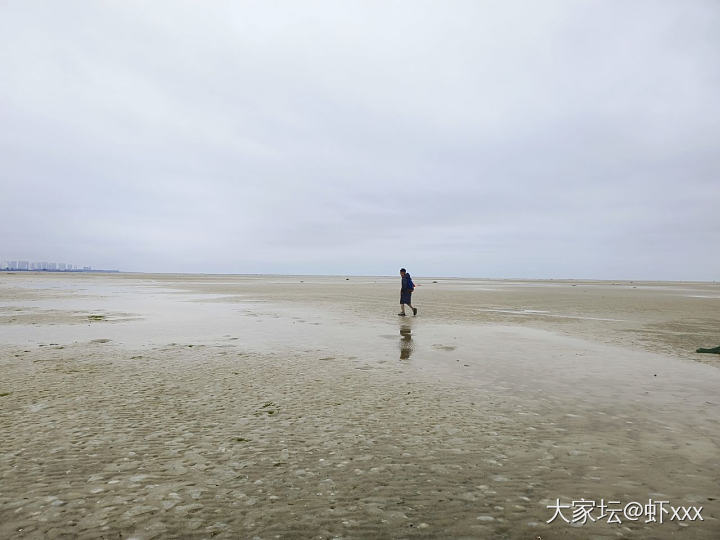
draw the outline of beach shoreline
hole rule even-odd
[[[161,538],[165,537],[522,538],[547,537],[716,538],[719,530],[718,447],[720,408],[716,390],[720,377],[715,361],[685,352],[690,340],[710,339],[717,316],[716,284],[673,284],[513,283],[484,280],[416,280],[419,317],[397,320],[397,279],[276,276],[58,275],[3,275],[0,290],[0,341],[4,377],[0,387],[3,428],[0,509],[0,537]],[[665,498],[675,504],[702,506],[703,521],[574,525],[550,520],[556,498],[566,502],[580,498],[629,501]],[[694,334],[680,332],[691,320]]]

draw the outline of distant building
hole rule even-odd
[[[51,271],[70,272],[93,271],[93,267],[89,266],[81,266],[68,263],[59,263],[43,261],[38,262],[17,260],[7,260],[5,261],[0,261],[0,270],[5,271]],[[94,270],[98,272],[117,272],[117,270]]]

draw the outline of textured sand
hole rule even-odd
[[[715,356],[691,353],[696,347],[720,344],[718,312],[720,289],[716,284],[678,284],[480,281],[416,279],[419,318],[397,318],[397,279],[363,278],[19,274],[0,274],[0,538],[163,538],[167,537],[228,538],[717,538],[720,534],[720,370]],[[675,504],[703,506],[703,522],[596,524],[575,527],[557,522],[547,525],[549,503],[582,498],[629,501],[665,499]]]

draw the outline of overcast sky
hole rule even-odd
[[[6,0],[0,3],[0,259],[46,260],[130,271],[395,275],[401,265],[420,276],[549,277],[716,280],[720,278],[720,5],[718,1],[447,1],[127,2]]]

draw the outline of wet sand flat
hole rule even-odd
[[[558,538],[717,538],[720,534],[720,363],[717,355],[695,355],[694,348],[720,345],[720,285],[709,283],[669,283],[416,279],[419,317],[397,318],[399,279],[341,277],[47,274],[0,274],[0,538]],[[582,498],[599,502],[665,500],[675,506],[702,507],[702,520],[644,521],[572,523],[551,519],[558,498],[563,505]]]

